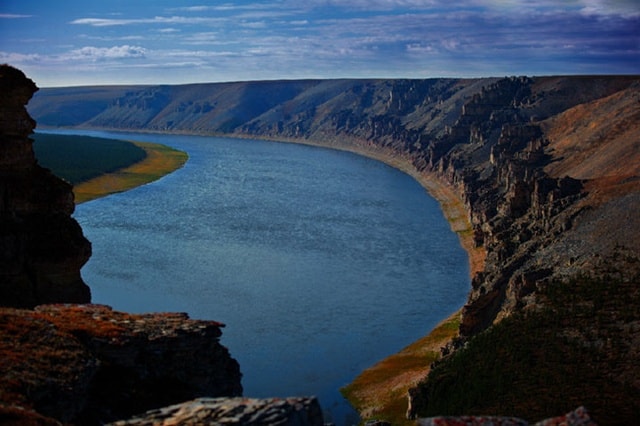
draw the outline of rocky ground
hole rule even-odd
[[[242,393],[239,365],[219,342],[221,323],[190,320],[186,314],[174,313],[135,315],[113,311],[109,307],[98,305],[40,305],[33,310],[6,308],[0,309],[0,372],[0,398],[6,416],[8,407],[19,407],[31,415],[35,413],[66,423],[95,424],[126,418],[153,408],[201,396],[236,396]]]

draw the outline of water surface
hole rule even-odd
[[[338,391],[361,371],[422,336],[464,303],[469,286],[467,258],[434,200],[412,178],[384,164],[354,154],[306,146],[269,142],[200,137],[89,132],[94,135],[158,142],[189,152],[190,158],[185,167],[151,184],[77,206],[76,216],[93,246],[93,256],[81,273],[92,290],[94,303],[103,303],[129,312],[183,311],[198,319],[211,319],[225,323],[222,340],[241,366],[246,397],[318,395],[327,419],[341,425],[353,421],[353,413]]]

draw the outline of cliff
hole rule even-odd
[[[0,332],[0,424],[99,424],[125,418],[144,411],[202,396],[237,396],[242,394],[240,367],[219,341],[222,324],[211,321],[195,321],[180,313],[135,315],[112,311],[109,307],[85,304],[90,301],[89,289],[81,279],[80,270],[91,254],[91,247],[73,217],[74,202],[71,186],[37,164],[29,137],[35,125],[24,106],[38,88],[22,72],[4,64],[0,68],[0,93],[4,96],[0,108]]]
[[[279,139],[353,150],[393,160],[414,174],[434,177],[454,189],[466,207],[475,245],[486,248],[485,267],[472,278],[472,287],[463,311],[459,339],[448,346],[431,376],[413,390],[411,415],[427,415],[436,410],[464,412],[495,412],[539,419],[583,404],[607,423],[630,423],[639,415],[640,383],[636,376],[640,343],[640,314],[637,309],[640,216],[635,213],[640,205],[640,79],[636,76],[565,76],[471,79],[385,80],[349,80],[231,83],[204,85],[131,87],[108,91],[100,88],[50,89],[35,97],[31,109],[42,124],[134,130],[182,132]],[[64,105],[79,90],[89,93],[95,111],[73,121],[67,113],[63,119],[44,103]],[[460,383],[481,389],[478,400],[454,401],[457,395],[472,393]],[[503,365],[514,365],[521,375],[500,376]],[[491,377],[518,381],[516,386],[493,385]],[[574,377],[586,376],[589,385],[581,388]],[[516,339],[519,330],[526,330],[528,340]]]
[[[219,342],[221,323],[191,320],[183,313],[133,315],[114,311],[108,307],[99,305],[42,305],[33,310],[0,308],[0,350],[2,354],[0,384],[1,418],[14,420],[16,424],[39,415],[65,423],[82,424],[97,424],[126,418],[150,409],[202,396],[236,396],[241,394],[239,365]]]
[[[0,92],[4,95],[0,109],[0,306],[32,307],[42,303],[71,302],[84,303],[90,301],[90,292],[80,275],[80,269],[91,256],[91,245],[84,237],[78,224],[71,216],[74,209],[72,187],[37,164],[29,136],[36,125],[24,107],[37,89],[34,83],[17,70],[3,65],[0,69]]]
[[[551,276],[580,272],[590,256],[620,245],[638,251],[636,217],[628,214],[630,206],[637,205],[638,173],[638,95],[640,79],[636,77],[580,76],[576,77],[398,80],[336,80],[282,81],[117,88],[106,96],[104,88],[49,89],[29,107],[43,126],[64,122],[79,127],[217,134],[290,140],[380,154],[401,159],[417,173],[430,173],[453,187],[467,206],[476,245],[485,247],[488,254],[484,271],[473,278],[473,287],[464,315],[462,335],[473,335],[503,317],[533,301],[535,283]],[[99,98],[103,108],[91,116],[69,123],[42,104],[63,104],[79,90],[92,93],[93,104]],[[594,207],[608,218],[592,213]]]

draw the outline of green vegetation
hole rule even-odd
[[[626,257],[622,268],[619,259],[604,261],[598,275],[580,275],[564,282],[553,282],[544,287],[539,295],[542,307],[515,314],[471,339],[464,348],[439,362],[432,368],[427,380],[420,385],[423,405],[418,410],[418,416],[500,413],[534,421],[568,412],[581,405],[585,405],[599,424],[633,424],[640,414],[640,392],[636,384],[640,381],[640,371],[634,361],[634,343],[640,336],[640,268],[636,257]]]
[[[74,185],[75,201],[79,203],[130,189],[156,180],[182,167],[189,157],[186,153],[161,144],[134,142],[94,137],[48,134],[34,134],[34,148],[38,161],[43,167],[51,169],[54,174],[65,179]]]
[[[159,144],[151,143],[133,142],[147,153],[145,159],[128,167],[104,174],[74,186],[75,201],[79,203],[87,201],[114,193],[121,192],[152,182],[182,167],[188,159],[187,153]]]
[[[146,156],[145,150],[131,142],[126,141],[84,136],[78,136],[36,133],[32,136],[35,142],[34,148],[39,164],[46,168],[51,169],[53,173],[75,185],[81,182],[87,181],[98,176],[118,170],[142,161]]]

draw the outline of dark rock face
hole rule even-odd
[[[147,410],[203,396],[237,396],[242,394],[241,377],[238,364],[219,342],[222,324],[211,321],[190,320],[186,314],[172,313],[133,315],[114,311],[109,307],[98,305],[41,305],[34,311],[9,308],[0,309],[0,350],[2,354],[0,384],[0,399],[8,406],[22,406],[28,410],[65,423],[96,424],[122,419]],[[0,417],[6,413],[0,409]]]
[[[531,424],[523,419],[508,417],[475,416],[463,416],[459,417],[442,417],[422,418],[417,420],[417,425],[422,426],[458,426],[462,425],[485,426],[527,426]],[[575,410],[565,415],[547,419],[535,423],[533,426],[596,426],[596,422],[593,421],[584,407],[580,407]]]
[[[90,292],[80,276],[80,269],[91,255],[91,244],[85,239],[77,222],[70,217],[74,209],[72,187],[37,164],[29,137],[36,124],[27,113],[25,106],[37,88],[22,72],[3,64],[0,68],[0,89],[3,99],[0,109],[0,306],[31,307],[41,303],[70,302],[85,303],[90,301]]]

